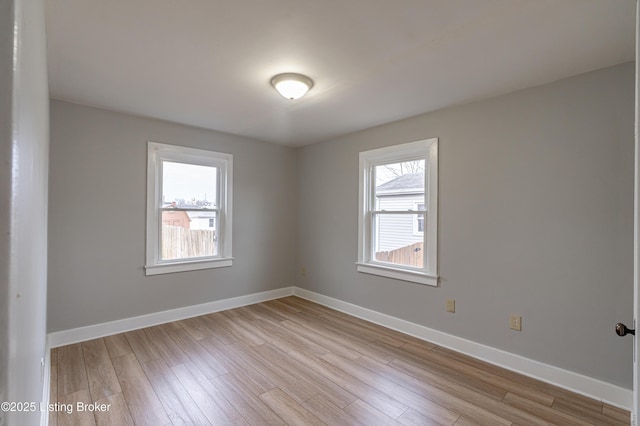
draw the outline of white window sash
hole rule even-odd
[[[376,226],[375,225],[377,216],[389,214],[394,215],[401,215],[412,216],[418,214],[423,215],[426,220],[427,212],[423,211],[405,210],[406,211],[392,210],[378,210],[374,211],[370,211],[368,216],[370,221],[371,236],[370,251],[368,254],[368,259],[369,263],[380,265],[390,265],[395,268],[401,268],[424,273],[428,273],[428,262],[426,236],[422,233],[422,240],[423,246],[422,253],[423,267],[421,268],[412,266],[379,261],[375,258],[376,252],[375,247],[379,237]],[[413,223],[413,217],[411,217]]]

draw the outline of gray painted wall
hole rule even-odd
[[[41,402],[43,397],[43,379],[41,371],[41,359],[45,357],[46,342],[47,194],[48,147],[48,95],[44,17],[44,5],[42,0],[16,1],[0,1],[0,230],[2,237],[0,244],[0,401],[24,401]],[[0,413],[0,425],[34,425],[40,423],[40,411],[28,413]],[[13,54],[13,45],[17,46],[17,56]]]
[[[634,64],[625,64],[488,100],[427,114],[300,149],[297,153],[298,203],[297,272],[306,267],[306,277],[298,273],[295,281],[303,288],[618,385],[632,388],[632,339],[621,339],[614,334],[613,325],[618,321],[632,323],[633,267],[633,156]],[[354,264],[357,258],[358,152],[365,150],[432,137],[439,138],[440,202],[439,246],[441,285],[437,288],[358,273]],[[508,330],[508,318],[511,313],[523,315],[523,332]],[[445,313],[445,299],[456,298],[456,314]]]
[[[49,215],[49,305],[48,328],[50,332],[74,328],[274,289],[292,285],[294,280],[295,166],[295,153],[293,149],[212,131],[101,110],[52,100],[51,110],[50,204]],[[145,259],[146,141],[152,141],[214,150],[234,154],[233,211],[233,253],[235,258],[233,267],[145,277],[143,267]]]

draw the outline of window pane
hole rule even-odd
[[[217,168],[215,167],[163,161],[162,180],[162,195],[163,207],[167,207],[171,206],[183,208],[216,208],[217,192]]]
[[[214,256],[218,255],[217,222],[217,212],[207,211],[162,211],[161,260],[168,260]]]
[[[378,261],[391,263],[399,265],[422,268],[424,256],[423,250],[424,234],[415,235],[414,231],[414,224],[420,219],[424,223],[425,213],[413,214],[409,213],[405,214],[391,214],[379,213],[373,215],[373,224],[375,232],[375,238],[373,246],[374,252],[374,259]]]
[[[388,210],[403,211],[415,209],[415,206],[420,202],[424,207],[425,159],[394,163],[375,166],[374,170],[376,183],[375,210]]]
[[[373,248],[375,260],[404,266],[423,267],[424,218],[425,214],[387,214],[381,213],[374,216],[375,238]],[[375,166],[376,187],[375,210],[382,211],[425,211],[425,159]]]
[[[162,211],[161,260],[168,260],[214,256],[218,255],[217,232],[217,212],[195,210],[217,208],[217,167],[163,161],[162,208],[195,209],[187,211],[180,210],[174,211]]]

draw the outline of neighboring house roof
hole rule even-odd
[[[207,219],[216,217],[217,213],[212,211],[188,211],[187,213],[190,219],[194,219],[203,218]]]
[[[181,203],[171,202],[163,202],[163,207],[166,208],[172,208],[170,207],[185,209],[191,209],[195,210],[202,209],[210,209],[214,207],[214,206],[209,203],[210,204],[204,205],[192,204],[180,202]]]
[[[420,190],[424,191],[424,173],[408,173],[410,174],[405,174],[391,180],[377,187],[376,192],[394,193],[405,192],[416,192]]]
[[[164,208],[168,208],[193,209],[192,211],[179,210],[185,213],[190,220],[197,219],[209,219],[217,217],[217,212],[205,209],[213,207],[209,206],[205,206],[190,204],[182,203],[178,204],[174,202],[167,203],[166,202],[162,204]]]

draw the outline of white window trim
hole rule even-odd
[[[233,156],[230,154],[158,143],[149,141],[147,157],[147,217],[146,240],[146,256],[145,275],[152,275],[232,266],[232,196]],[[161,184],[162,180],[160,163],[165,160],[198,165],[217,167],[219,171],[217,184],[219,193],[218,219],[220,232],[219,236],[219,255],[203,258],[171,260],[162,260],[160,254],[161,217],[159,207],[162,202]]]
[[[363,152],[359,156],[359,204],[358,227],[358,252],[357,271],[432,286],[438,286],[438,242],[437,238],[438,222],[438,138],[432,138]],[[375,190],[372,170],[375,165],[409,160],[418,156],[426,157],[428,164],[428,177],[425,173],[425,208],[427,212],[424,226],[426,230],[424,245],[426,252],[424,268],[405,267],[378,262],[372,259],[372,221],[370,212],[373,208]]]

